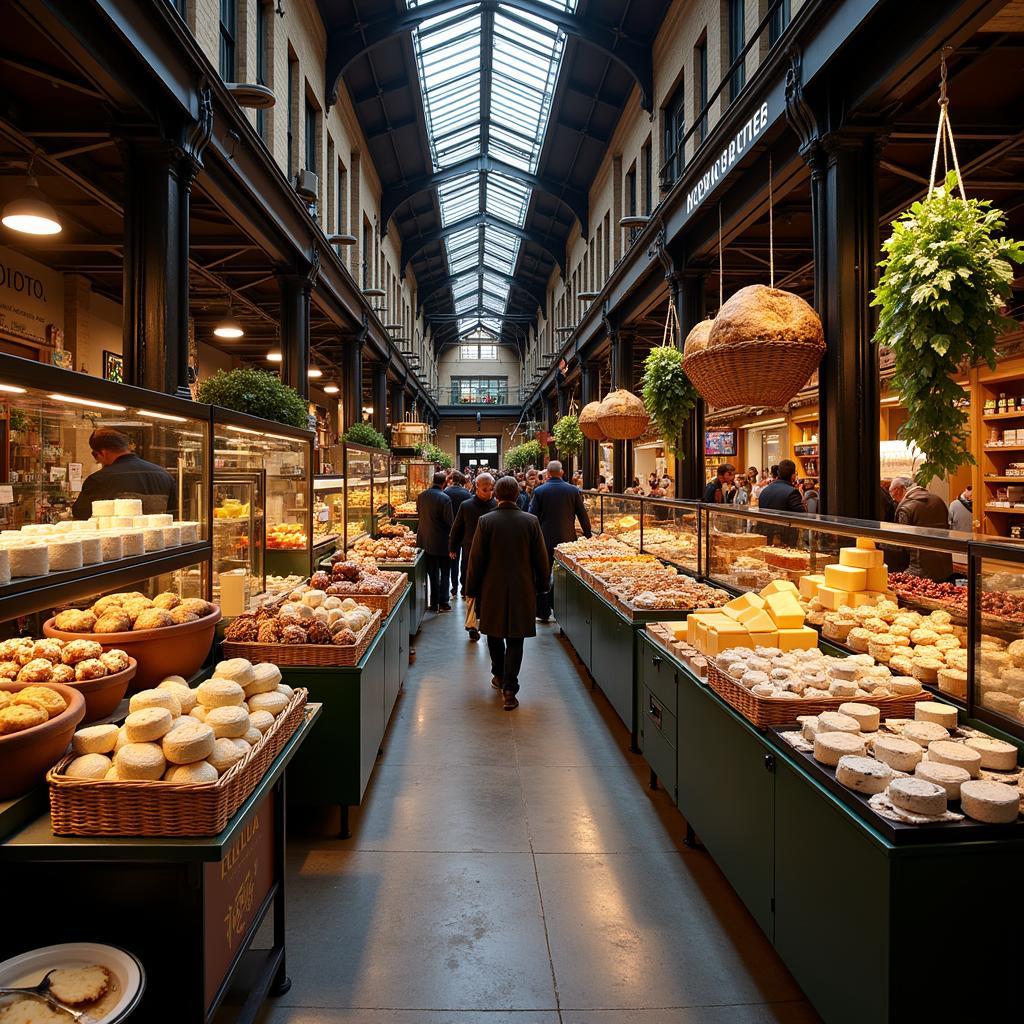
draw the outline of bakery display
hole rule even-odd
[[[406,501],[394,505],[394,516],[403,518],[416,517],[418,513],[417,501]]]
[[[278,523],[267,527],[265,544],[267,549],[278,550],[304,550],[308,545],[308,539],[302,524],[288,524]]]
[[[64,609],[51,620],[55,629],[67,633],[117,633],[164,628],[198,621],[215,613],[218,607],[200,598],[182,598],[172,592],[164,592],[151,599],[140,592],[127,592],[108,595],[99,599],[86,609]]]
[[[331,558],[338,560],[357,560],[369,558],[389,563],[400,562],[412,563],[416,557],[415,534],[407,530],[399,535],[376,539],[362,536],[351,548],[344,552],[338,552]]]

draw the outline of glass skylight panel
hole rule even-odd
[[[506,230],[494,225],[486,225],[484,239],[484,263],[507,274],[511,274],[516,262],[520,245],[520,239]]]
[[[446,226],[480,211],[480,175],[474,172],[444,182],[437,187],[442,217],[442,225]]]
[[[531,191],[530,186],[518,180],[496,173],[488,174],[487,203],[487,211],[521,228],[524,224]]]
[[[474,274],[468,274],[463,277],[458,278],[454,280],[452,285],[454,298],[458,299],[471,294],[475,295],[479,286],[478,275]]]

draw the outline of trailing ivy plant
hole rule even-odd
[[[380,449],[388,449],[389,445],[387,439],[369,423],[361,422],[351,425],[342,437],[344,441],[368,447]]]
[[[566,414],[562,416],[556,421],[552,433],[554,443],[559,454],[563,456],[572,456],[578,454],[582,449],[585,439],[579,425],[578,416]]]
[[[683,457],[680,441],[683,427],[698,398],[696,389],[683,370],[683,352],[674,346],[659,346],[652,349],[644,361],[644,373],[641,384],[643,401],[669,451],[678,457]]]
[[[546,457],[546,451],[539,441],[531,440],[510,448],[505,452],[505,468],[515,470],[524,470],[530,466],[539,467]]]
[[[269,420],[305,429],[309,428],[308,403],[292,388],[283,383],[275,374],[252,368],[241,368],[228,371],[220,370],[200,384],[197,397],[200,402],[242,412]]]
[[[886,255],[880,263],[882,273],[873,303],[882,310],[873,342],[891,347],[895,357],[894,384],[909,415],[898,436],[920,447],[925,459],[915,475],[921,485],[975,461],[968,450],[967,414],[960,405],[965,394],[954,378],[961,364],[984,361],[994,370],[998,335],[1018,325],[1002,312],[1012,294],[1013,263],[1024,263],[1024,245],[1002,235],[1006,216],[988,202],[961,197],[955,170],[926,199],[915,203],[892,224],[892,235],[882,244]]]

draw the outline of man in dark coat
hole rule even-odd
[[[785,459],[778,464],[778,476],[761,491],[758,498],[758,507],[762,510],[773,510],[791,513],[807,513],[799,489],[792,483],[797,469],[793,460]],[[765,532],[771,542],[776,542],[788,546],[795,546],[798,531],[789,527],[775,527],[765,524]]]
[[[131,448],[131,442],[126,435],[110,427],[100,427],[90,435],[89,444],[93,457],[103,468],[84,479],[80,493],[72,508],[73,519],[88,520],[92,514],[92,501],[97,500],[124,498],[140,498],[144,513],[175,513],[177,509],[177,488],[174,480],[165,468],[141,459]]]
[[[889,492],[896,503],[895,520],[897,524],[942,530],[948,529],[948,508],[942,498],[917,484],[910,477],[898,476],[892,479]],[[948,580],[953,572],[952,556],[947,552],[926,550],[918,547],[908,548],[897,548],[887,547],[885,560],[890,571],[905,571],[912,575],[940,582]]]
[[[548,480],[533,491],[529,512],[538,518],[546,546],[549,564],[553,561],[555,547],[561,543],[576,540],[575,523],[577,519],[585,537],[592,536],[591,526],[581,491],[563,480],[563,467],[560,461],[551,461],[547,468]],[[537,617],[543,622],[550,621],[552,610],[551,587],[547,586],[538,598]]]
[[[457,517],[460,506],[472,497],[471,493],[466,487],[466,476],[459,472],[453,472],[451,476],[451,482],[445,491],[451,501],[453,518]],[[450,574],[451,595],[455,596],[459,588],[460,572],[460,559],[461,549],[456,547],[454,558],[450,560],[449,568]],[[468,550],[465,556],[468,557]]]
[[[450,611],[449,588],[450,571],[449,536],[453,521],[452,502],[444,490],[446,476],[442,471],[433,475],[433,486],[421,492],[417,499],[418,528],[417,533],[417,545],[424,550],[429,585],[428,600],[428,609],[434,611]]]
[[[497,507],[497,503],[493,496],[495,483],[490,473],[480,473],[475,480],[475,494],[470,500],[462,502],[455,517],[449,540],[450,556],[454,565],[460,549],[463,553],[461,573],[462,592],[466,595],[466,573],[468,561],[479,519],[484,515]],[[472,626],[467,628],[472,641],[478,641],[480,637],[479,629]]]
[[[535,517],[518,509],[516,502],[518,486],[514,478],[502,478],[495,489],[499,507],[479,519],[469,559],[465,592],[475,599],[481,631],[487,635],[493,686],[502,690],[505,711],[518,707],[519,675],[523,654],[524,638],[536,635],[534,612],[537,595],[549,586],[550,566],[540,525]]]

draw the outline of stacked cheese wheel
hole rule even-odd
[[[245,757],[288,706],[293,690],[282,682],[281,670],[269,663],[254,665],[241,658],[218,663],[212,678],[191,689],[180,675],[167,678],[154,689],[140,691],[131,698],[128,716],[122,726],[94,725],[76,732],[71,746],[78,756],[64,770],[69,777],[97,780],[163,782],[182,784],[212,783]]]

